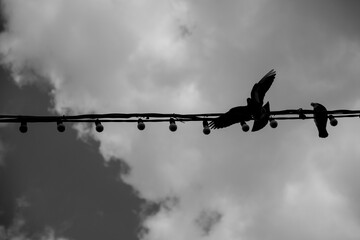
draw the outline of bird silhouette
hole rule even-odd
[[[263,101],[266,93],[271,86],[275,78],[276,72],[272,69],[257,83],[253,87],[251,91],[250,98],[247,98],[247,106],[240,106],[232,108],[227,112],[221,115],[217,118],[210,122],[209,126],[213,129],[225,128],[236,123],[240,123],[242,124],[249,120],[254,119],[254,124],[252,130],[253,132],[261,129],[267,125],[269,117],[270,107],[269,102],[263,106]]]
[[[248,106],[238,106],[233,108],[232,108],[227,112],[221,115],[220,116],[209,123],[210,128],[214,129],[218,129],[227,127],[234,124],[239,123],[243,124],[244,123],[252,119]]]
[[[269,121],[270,111],[270,105],[268,101],[261,109],[261,113],[259,117],[258,118],[254,118],[254,121],[253,126],[251,131],[254,132],[260,130],[266,126]]]
[[[311,103],[312,108],[313,106],[314,112],[314,121],[318,130],[318,133],[320,138],[324,138],[328,137],[328,133],[326,129],[327,122],[328,118],[327,113],[327,109],[322,105],[318,103]]]
[[[276,73],[273,68],[272,70],[267,73],[258,83],[254,84],[253,89],[252,87],[250,98],[247,99],[247,102],[254,119],[256,119],[260,118],[263,112],[263,102],[265,95],[271,86],[275,78]]]

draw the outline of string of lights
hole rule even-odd
[[[93,123],[97,132],[101,132],[105,129],[102,123],[107,122],[137,122],[137,127],[140,131],[145,129],[145,123],[150,122],[168,122],[170,131],[175,132],[177,128],[176,122],[183,122],[202,121],[203,129],[203,133],[206,135],[210,134],[211,129],[218,129],[225,128],[237,123],[240,123],[242,129],[245,133],[250,130],[249,125],[245,122],[253,120],[252,132],[259,131],[269,123],[270,127],[275,128],[278,126],[277,120],[315,119],[314,120],[320,138],[326,138],[328,134],[326,127],[328,120],[332,126],[336,126],[338,122],[337,118],[360,117],[360,110],[352,110],[342,109],[329,111],[324,106],[319,103],[311,102],[312,110],[304,109],[300,108],[277,111],[270,111],[270,102],[264,103],[264,96],[271,86],[275,78],[276,72],[272,69],[254,85],[250,93],[250,97],[246,99],[247,105],[234,107],[224,113],[181,114],[173,113],[112,113],[100,114],[96,113],[79,115],[47,116],[17,115],[0,115],[0,123],[20,123],[19,131],[23,133],[28,132],[28,123],[45,122],[56,122],[58,132],[65,132],[65,127],[64,123],[68,122],[77,123]]]
[[[25,134],[28,130],[28,123],[38,123],[53,122],[57,124],[57,129],[60,133],[65,131],[65,127],[64,123],[93,123],[97,132],[101,132],[105,129],[102,123],[107,122],[136,122],[139,130],[145,130],[145,122],[169,122],[169,127],[170,131],[175,132],[177,128],[176,122],[188,122],[203,121],[203,131],[207,136],[210,132],[210,128],[208,122],[213,120],[222,115],[224,113],[203,113],[199,114],[155,113],[113,113],[99,114],[95,113],[93,114],[72,115],[52,116],[18,115],[0,115],[0,123],[20,123],[19,131]],[[276,120],[314,119],[314,110],[300,109],[292,109],[277,111],[270,111],[268,114],[268,120],[272,128],[276,128],[278,124]],[[342,109],[340,110],[327,110],[326,112],[331,125],[336,126],[338,122],[336,118],[341,118],[360,117],[360,110],[352,110]],[[243,131],[248,131],[249,127],[242,124]]]

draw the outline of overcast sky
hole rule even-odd
[[[244,133],[238,124],[204,136],[200,122],[178,123],[178,132],[170,133],[167,123],[149,123],[144,131],[138,131],[134,123],[104,124],[105,132],[97,133],[91,125],[68,125],[65,134],[59,134],[51,124],[30,125],[28,134],[20,134],[15,125],[2,126],[0,138],[1,221],[3,226],[0,233],[12,239],[88,239],[113,239],[174,240],[216,239],[275,240],[299,239],[318,240],[360,240],[360,177],[358,173],[360,166],[360,125],[358,119],[341,119],[337,127],[328,126],[329,138],[319,139],[313,120],[280,121],[277,129],[267,127],[256,133]],[[224,112],[233,106],[244,105],[254,84],[273,67],[277,72],[276,79],[265,97],[273,110],[311,108],[310,102],[320,102],[329,109],[360,109],[360,2],[356,0],[246,0],[242,1],[138,0],[2,0],[2,10],[6,24],[0,37],[1,71],[1,113],[30,114],[64,114],[120,112],[149,112],[182,113]],[[145,207],[155,203],[157,207]]]

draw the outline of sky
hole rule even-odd
[[[360,188],[358,184],[360,126],[357,119],[340,119],[337,127],[328,126],[329,138],[319,139],[313,120],[280,121],[276,130],[268,126],[259,132],[243,132],[238,124],[204,136],[200,122],[179,123],[176,133],[170,132],[166,123],[149,123],[143,132],[130,123],[106,123],[104,132],[98,134],[91,124],[66,124],[67,131],[60,135],[52,124],[30,124],[28,133],[22,135],[14,124],[1,125],[0,130],[0,236],[11,239],[128,239],[154,240],[237,239],[252,240],[269,239],[360,240]],[[253,85],[272,68],[277,71],[276,79],[266,96],[272,110],[311,108],[310,102],[318,102],[330,109],[359,109],[360,69],[360,2],[355,0],[241,0],[197,0],[131,0],[1,0],[4,27],[0,36],[1,74],[0,113],[56,115],[89,113],[130,112],[193,113],[224,112],[232,107],[245,104]]]

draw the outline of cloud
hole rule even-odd
[[[308,21],[313,21],[316,26],[322,27],[322,31],[332,34],[339,34],[352,39],[358,42],[359,41],[360,33],[359,29],[356,27],[357,23],[360,19],[356,13],[360,8],[359,2],[350,0],[345,2],[337,0],[323,1],[325,0],[320,0],[315,2],[309,1],[304,1],[300,3],[296,1],[282,1],[283,8],[290,10],[298,16],[295,17],[302,17],[300,18],[309,17]]]
[[[30,240],[34,239],[47,240],[67,240],[67,238],[61,237],[58,236],[53,228],[49,227],[46,227],[42,232],[38,233],[34,236],[28,236],[30,235],[23,233],[23,229],[26,224],[26,220],[25,219],[22,215],[22,210],[20,209],[24,208],[29,207],[29,203],[27,202],[25,198],[18,198],[16,202],[18,202],[16,204],[17,212],[15,217],[12,222],[12,225],[6,228],[4,226],[0,226],[0,238],[2,239],[15,240]]]
[[[50,82],[53,87],[54,108],[58,113],[117,112],[190,112],[225,111],[235,104],[244,104],[253,84],[273,67],[279,72],[267,97],[273,109],[308,107],[311,101],[325,102],[329,109],[337,107],[353,108],[358,101],[359,49],[357,33],[342,28],[358,15],[350,9],[358,4],[347,6],[333,0],[325,12],[320,11],[323,2],[247,1],[152,1],[80,1],[33,1],[7,0],[4,4],[7,15],[7,32],[1,35],[0,49],[3,56],[3,63],[10,66],[18,83],[37,81],[37,75]],[[131,172],[124,179],[138,190],[140,195],[150,201],[161,202],[168,197],[178,199],[176,204],[162,206],[158,212],[144,219],[144,239],[264,239],[359,239],[357,212],[353,213],[359,196],[352,192],[359,180],[354,173],[345,178],[349,170],[356,166],[353,159],[357,156],[355,126],[347,123],[331,130],[329,139],[318,140],[313,121],[308,121],[281,122],[276,130],[267,128],[258,133],[244,133],[235,126],[203,136],[200,125],[195,123],[180,124],[176,134],[169,132],[166,124],[147,124],[145,132],[139,132],[132,124],[104,124],[106,130],[98,135],[91,126],[78,125],[79,135],[92,137],[100,142],[100,151],[106,160],[124,158],[131,167]],[[351,186],[340,191],[343,185]]]

